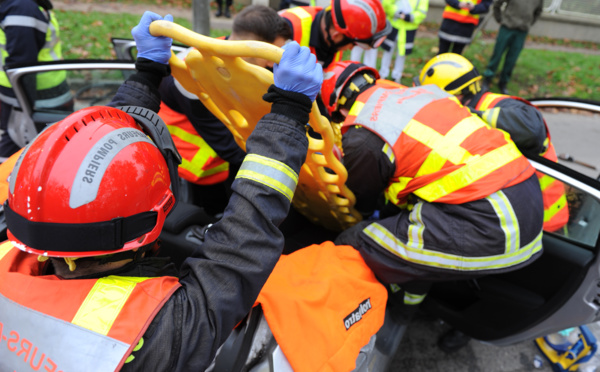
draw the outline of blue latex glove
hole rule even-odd
[[[150,60],[164,64],[167,64],[171,56],[171,51],[172,39],[164,36],[157,37],[150,34],[149,27],[152,22],[158,20],[163,20],[163,17],[155,13],[148,11],[146,11],[143,15],[138,25],[133,28],[131,33],[136,43],[138,52],[137,56],[149,59]],[[172,22],[173,20],[173,16],[169,14],[164,17],[164,20]]]
[[[323,77],[322,66],[316,62],[316,58],[307,47],[301,47],[297,42],[293,41],[283,46],[284,52],[279,63],[274,65],[274,85],[278,88],[285,90],[304,94],[313,102],[321,88]]]

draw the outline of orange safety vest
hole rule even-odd
[[[384,86],[377,84],[358,96],[347,117],[343,129],[351,125],[360,125],[380,136],[387,143],[382,150],[397,167],[385,193],[388,200],[400,206],[404,205],[411,192],[425,201],[458,204],[481,199],[497,191],[517,184],[527,179],[534,173],[534,169],[505,132],[491,128],[481,119],[462,106],[455,97],[432,85],[390,89],[389,85]]]
[[[310,41],[311,31],[312,26],[317,13],[323,9],[322,7],[312,6],[301,6],[287,9],[280,11],[279,15],[289,20],[291,23],[293,31],[293,40],[297,42],[301,46],[309,47],[312,53],[316,55],[315,48],[309,45]],[[342,52],[337,52],[334,57],[332,63],[342,60]]]
[[[332,242],[328,241],[317,245],[312,245],[280,258],[278,262],[258,297],[256,302],[261,304],[265,318],[278,344],[295,372],[348,371],[354,369],[360,350],[380,328],[384,322],[387,292],[364,261],[359,252],[351,246],[335,246]]]
[[[0,204],[2,204],[8,199],[9,185],[9,177],[16,163],[24,148],[22,148],[14,154],[10,156],[7,160],[0,164]]]
[[[544,222],[543,226],[544,230],[552,232],[557,230],[565,226],[569,219],[568,203],[566,197],[564,185],[562,182],[540,172],[536,172],[542,191],[544,206]],[[493,108],[501,101],[505,99],[515,99],[523,102],[529,105],[533,106],[530,102],[519,97],[486,92],[480,99],[475,107],[477,110],[484,111]],[[550,137],[550,133],[544,120],[546,128],[548,148],[544,153],[540,154],[543,158],[556,162],[559,162]]]
[[[154,278],[110,276],[98,279],[77,279],[61,280],[56,275],[41,275],[45,263],[38,262],[37,256],[14,248],[10,241],[0,244],[0,371],[118,371],[126,362],[134,359],[130,352],[142,342],[141,338],[153,319],[165,303],[180,285],[176,277],[162,277]]]
[[[468,9],[457,9],[447,4],[444,10],[442,17],[446,19],[450,19],[462,23],[470,23],[476,25],[479,23],[479,14],[471,14]],[[465,2],[469,2],[477,6],[483,0],[465,0]]]
[[[180,177],[194,184],[206,185],[215,184],[225,181],[228,177],[229,173],[229,163],[219,157],[216,153],[197,132],[189,120],[185,115],[175,111],[170,108],[165,104],[161,102],[160,110],[158,114],[166,124],[168,129],[171,134],[177,149],[182,158],[182,162],[178,168],[178,172]]]

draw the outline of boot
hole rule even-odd
[[[223,15],[222,6],[223,5],[218,5],[218,9],[216,13],[215,14],[216,17],[221,17]]]
[[[501,93],[507,95],[509,94],[506,84],[507,83],[499,83],[498,86]]]
[[[455,329],[450,329],[447,333],[442,336],[438,341],[438,347],[443,351],[447,353],[453,353],[457,351],[467,345],[472,338]]]
[[[229,7],[227,7],[225,8],[225,12],[224,14],[226,18],[231,18],[230,10]]]

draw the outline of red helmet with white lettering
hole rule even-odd
[[[331,6],[331,14],[334,26],[337,30],[343,34],[355,44],[365,49],[376,48],[380,46],[392,29],[391,23],[387,20],[385,12],[379,0],[332,0]]]
[[[334,122],[340,122],[344,120],[338,114],[340,107],[346,106],[353,101],[353,98],[373,84],[380,76],[377,70],[358,62],[350,61],[340,61],[332,64],[324,70],[324,76],[321,91],[321,97],[324,104]]]
[[[150,244],[158,238],[167,214],[174,208],[175,197],[170,187],[179,157],[168,132],[159,116],[148,110],[132,106],[119,109],[108,107],[90,107],[76,112],[61,121],[46,128],[25,148],[15,166],[10,178],[8,201],[4,205],[9,239],[16,247],[27,252],[50,257],[84,257],[110,254],[130,250]]]

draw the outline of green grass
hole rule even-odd
[[[528,98],[558,96],[600,100],[600,56],[580,53],[548,50],[525,49],[521,53],[508,88],[511,93]],[[63,54],[66,59],[84,58],[89,59],[110,59],[115,58],[110,41],[111,37],[131,38],[131,30],[139,21],[141,14],[108,14],[96,12],[87,13],[58,11],[57,16],[60,21],[63,44]],[[437,38],[420,37],[417,31],[417,40],[412,54],[407,57],[402,84],[411,85],[413,77],[417,76],[422,66],[436,54]],[[464,54],[480,72],[484,70],[493,48],[493,34],[486,33],[466,49]],[[555,40],[544,38],[536,38],[535,42],[542,42],[551,45],[564,45],[569,43],[563,40]],[[185,19],[176,18],[174,22],[191,30],[191,23]],[[211,36],[216,37],[228,34],[228,30],[211,30]],[[595,43],[578,43],[576,47],[599,48]],[[431,32],[437,25],[424,25]],[[175,5],[174,1],[164,1],[165,5]],[[148,3],[148,0],[138,0],[139,3]],[[496,91],[497,87],[493,85],[491,90]],[[89,19],[95,20],[88,24]]]

